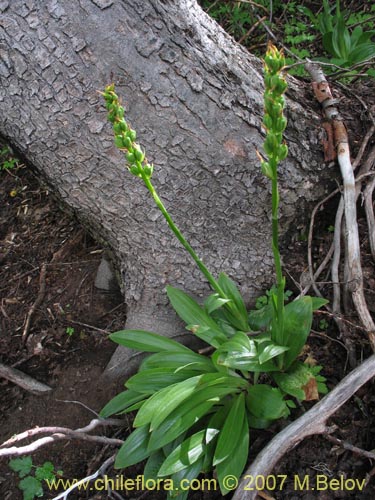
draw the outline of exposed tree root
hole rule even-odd
[[[337,102],[333,97],[327,81],[319,65],[308,62],[305,66],[313,80],[313,87],[317,100],[321,103],[326,118],[332,125],[338,161],[343,179],[343,201],[336,217],[334,242],[335,248],[331,275],[334,283],[334,291],[333,312],[340,315],[340,291],[338,265],[340,258],[341,223],[342,217],[341,212],[345,212],[345,261],[344,270],[345,279],[344,292],[350,294],[358,315],[367,332],[369,341],[373,350],[375,351],[375,324],[367,307],[363,287],[363,278],[361,265],[359,236],[357,222],[356,203],[357,199],[354,172],[350,157],[348,138],[345,126],[336,106]],[[368,133],[361,148],[357,164],[358,165],[365,147],[374,131],[372,127]],[[339,321],[338,325],[345,340],[346,335]]]

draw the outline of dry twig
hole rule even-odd
[[[39,292],[35,301],[31,307],[27,315],[22,335],[22,340],[24,344],[27,338],[31,324],[32,318],[36,310],[42,302],[44,298],[46,285],[46,274],[47,264],[43,263],[41,267],[39,282],[40,284]]]

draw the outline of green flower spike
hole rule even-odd
[[[279,344],[283,336],[284,299],[285,279],[283,276],[278,241],[278,221],[279,203],[278,180],[278,164],[287,157],[288,151],[287,145],[283,141],[283,132],[287,126],[287,121],[283,113],[285,102],[284,94],[287,88],[287,84],[282,72],[285,65],[285,59],[282,52],[270,43],[264,60],[264,80],[265,84],[264,101],[264,114],[263,125],[266,131],[266,137],[263,146],[264,151],[268,158],[266,161],[258,154],[260,158],[262,172],[272,181],[272,246],[276,271],[277,285],[277,295],[274,304],[276,315],[276,323],[273,329],[275,342]]]
[[[227,300],[225,307],[238,318],[238,324],[244,332],[249,330],[248,321],[243,318],[243,314],[237,310],[237,306],[224,291],[218,282],[212,275],[187,241],[175,224],[167,210],[158,195],[151,181],[151,177],[153,172],[153,165],[148,163],[145,152],[141,148],[135,141],[136,137],[136,132],[129,126],[124,117],[124,110],[115,91],[114,83],[106,87],[104,92],[101,92],[105,100],[108,113],[108,119],[113,125],[113,129],[115,137],[114,141],[117,148],[124,152],[130,173],[142,179],[147,188],[152,195],[157,206],[163,215],[172,231],[183,246],[186,249],[210,284],[213,290],[218,293],[220,297]]]

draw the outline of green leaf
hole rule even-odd
[[[163,446],[185,432],[201,418],[209,412],[214,405],[219,403],[226,396],[238,392],[238,390],[247,388],[248,382],[242,378],[230,376],[224,376],[218,373],[203,376],[200,384],[196,389],[192,396],[175,409],[151,435],[149,444],[149,448],[153,450]]]
[[[332,39],[332,44],[336,55],[340,58],[348,60],[348,56],[350,52],[351,48],[351,41],[350,34],[347,28],[346,28],[344,19],[342,15],[340,15],[336,24],[333,30]]]
[[[281,346],[275,344],[271,342],[267,344],[263,343],[258,346],[258,350],[259,356],[258,355],[259,362],[261,365],[285,352],[289,350],[289,347]]]
[[[176,372],[172,372],[168,369],[156,368],[155,369],[143,370],[133,376],[126,382],[126,386],[130,389],[138,393],[152,394],[166,387],[190,378],[196,375],[196,371],[186,369]]]
[[[238,434],[239,438],[235,446],[236,451],[224,461],[218,464],[216,468],[217,475],[221,491],[223,495],[227,494],[230,490],[226,489],[224,478],[228,476],[233,476],[239,480],[247,462],[249,450],[249,426],[246,416],[243,420],[241,429]]]
[[[216,430],[211,432],[206,436],[206,430],[204,429],[194,434],[188,438],[169,455],[164,462],[159,471],[159,477],[168,476],[176,473],[184,469],[198,461],[203,456],[207,444],[215,437],[217,432]]]
[[[143,471],[145,482],[149,479],[157,480],[159,470],[166,457],[162,450],[158,450],[151,454],[146,463],[145,467]]]
[[[263,307],[255,310],[251,310],[248,315],[249,324],[252,330],[256,331],[261,330],[266,330],[272,322],[273,309],[271,305],[272,304],[268,304]]]
[[[206,300],[205,299],[204,306],[206,310],[209,315],[214,311],[220,308],[225,304],[231,301],[230,299],[225,299],[220,297],[218,293],[213,293],[215,294],[211,294]]]
[[[238,313],[236,316],[230,312],[226,309],[225,313],[228,318],[233,325],[239,330],[248,331],[249,327],[248,326],[247,311],[244,302],[240,293],[236,285],[225,273],[221,273],[218,279],[218,283],[221,288],[224,292],[227,297],[232,300],[235,306]]]
[[[223,427],[220,431],[214,455],[213,465],[217,465],[227,459],[231,454],[235,452],[235,448],[241,436],[240,434],[242,430],[243,424],[245,417],[245,398],[244,393],[242,393],[232,399],[232,406]]]
[[[257,384],[250,387],[248,391],[248,395],[246,400],[247,408],[252,415],[259,419],[274,420],[288,416],[290,412],[281,392],[279,388],[274,388],[265,384]]]
[[[259,359],[257,344],[254,339],[249,338],[244,332],[237,332],[233,337],[219,348],[213,356],[213,360],[220,365],[223,365],[235,369],[259,372],[265,372],[277,370],[271,361],[260,364]]]
[[[196,376],[164,388],[151,396],[140,409],[134,421],[134,427],[140,427],[150,423],[150,431],[156,429],[171,412],[185,400],[192,395],[202,376]]]
[[[357,46],[354,50],[350,52],[349,57],[350,63],[353,64],[361,62],[369,59],[374,57],[375,55],[375,44],[371,42],[369,43],[364,43]]]
[[[111,340],[123,346],[143,352],[161,352],[166,351],[183,352],[183,353],[192,351],[183,345],[173,340],[151,332],[140,330],[124,330],[113,333],[109,336]]]
[[[125,468],[138,463],[147,458],[152,453],[148,450],[149,432],[149,426],[147,425],[135,429],[125,441],[118,452],[115,461],[114,468],[119,469]]]
[[[284,311],[284,327],[283,340],[282,344],[289,347],[289,349],[284,355],[284,359],[283,368],[286,369],[292,364],[299,354],[305,344],[311,329],[313,313],[312,312],[312,299],[308,296],[304,296],[286,305]]]
[[[29,455],[24,457],[13,459],[11,459],[8,464],[11,469],[15,472],[17,472],[20,478],[22,478],[29,474],[33,466],[32,459]]]
[[[273,378],[282,391],[302,401],[306,399],[304,387],[307,385],[311,378],[315,378],[317,382],[319,392],[326,393],[327,389],[324,383],[324,376],[322,381],[318,381],[318,374],[321,370],[321,366],[315,366],[313,367],[301,362],[295,361],[286,373],[274,373]],[[320,382],[323,385],[319,388]]]
[[[34,500],[35,497],[42,497],[44,494],[41,482],[36,478],[31,476],[27,476],[19,482],[18,486],[23,492],[23,500]]]
[[[198,305],[190,296],[178,289],[168,286],[167,291],[168,296],[173,307],[182,320],[188,325],[190,325],[190,329],[200,338],[211,345],[217,348],[222,343],[227,340],[226,335],[221,330],[215,321],[207,314],[205,310]]]
[[[154,369],[162,367],[171,372],[179,371],[180,369],[184,369],[196,371],[200,373],[203,372],[210,372],[214,371],[214,367],[212,361],[206,357],[192,351],[190,352],[163,352],[154,354],[144,359],[141,364],[139,370],[142,371],[150,369]]]
[[[186,401],[173,411],[156,430],[152,432],[149,444],[150,449],[157,449],[169,443],[185,432],[197,422],[201,418],[208,413],[213,406],[220,402],[221,398],[233,392],[233,388],[221,387],[207,387],[195,393],[192,398]]]
[[[188,496],[190,490],[186,490],[186,485],[190,483],[194,479],[198,477],[202,469],[203,463],[203,458],[201,458],[195,462],[188,467],[172,475],[171,478],[175,490],[173,493],[169,492],[168,498],[172,498],[176,500],[185,500]],[[178,490],[182,485],[184,490]],[[178,491],[182,491],[179,494]],[[182,484],[181,486],[182,481],[184,481]]]
[[[145,398],[145,394],[140,394],[136,392],[131,390],[127,390],[115,396],[112,400],[107,403],[101,411],[99,415],[103,418],[106,418],[114,414],[122,412],[129,407]]]
[[[311,297],[312,305],[312,310],[314,311],[318,310],[323,306],[330,302],[329,301],[323,298],[319,297]]]
[[[35,473],[35,477],[39,480],[41,481],[46,480],[53,481],[51,480],[55,479],[54,466],[52,462],[48,461],[45,461],[42,466],[36,468]]]

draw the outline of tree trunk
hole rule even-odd
[[[207,293],[208,287],[197,269],[169,230],[140,181],[127,172],[122,155],[115,147],[101,96],[97,92],[113,81],[124,102],[128,120],[137,131],[139,143],[146,148],[148,159],[155,163],[154,183],[182,231],[213,273],[225,270],[239,285],[248,303],[273,282],[270,218],[270,183],[261,173],[256,153],[263,141],[262,118],[262,63],[234,41],[200,9],[195,0],[13,0],[0,2],[1,61],[0,132],[24,155],[87,227],[110,248],[116,260],[128,310],[127,327],[150,329],[167,335],[186,334],[168,305],[165,290],[167,284],[178,286],[199,297]],[[312,107],[313,98],[309,88],[291,78],[287,98],[288,126],[285,135],[291,153],[280,169],[281,195],[281,224],[284,241],[307,219],[312,202],[323,195],[327,179],[332,173],[323,162],[319,137],[319,117]],[[113,379],[122,375],[130,368],[128,353],[112,360],[109,373]]]

